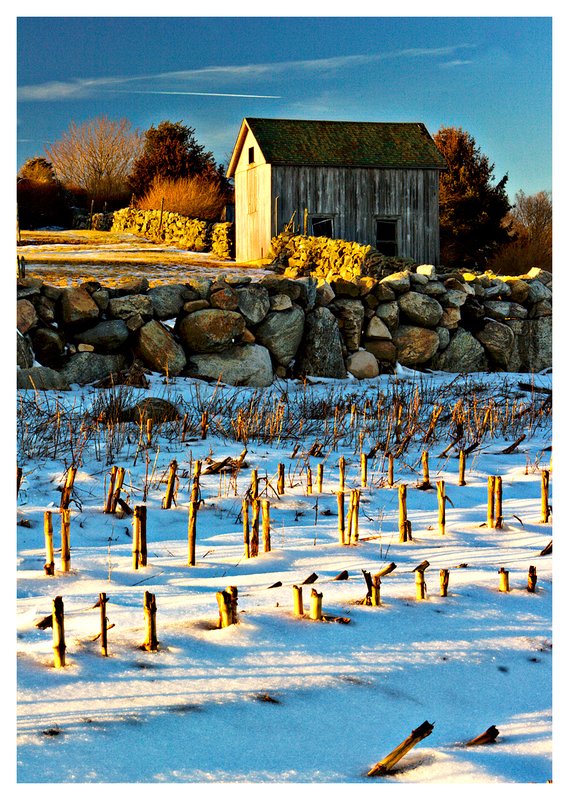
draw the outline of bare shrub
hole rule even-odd
[[[154,180],[150,189],[136,205],[140,210],[155,210],[160,208],[163,200],[164,210],[182,215],[190,218],[211,221],[221,220],[223,209],[227,202],[226,193],[218,182],[201,176],[195,176],[186,178],[172,179],[158,178]]]

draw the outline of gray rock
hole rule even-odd
[[[181,284],[165,284],[151,288],[148,292],[148,296],[151,301],[155,318],[159,320],[166,320],[174,318],[180,313],[184,304],[185,298],[184,296],[187,290],[185,286]]]
[[[404,292],[408,292],[410,289],[410,279],[408,271],[402,271],[400,272],[396,272],[381,279],[380,284],[386,286],[393,290],[396,294],[400,294]]]
[[[431,328],[436,326],[439,322],[443,313],[443,309],[436,299],[419,293],[414,291],[409,291],[399,297],[398,303],[400,310],[405,316],[410,323],[422,327]]]
[[[392,336],[385,323],[377,316],[370,317],[370,319],[365,332],[365,336],[367,340],[391,340]]]
[[[311,277],[301,277],[295,282],[299,285],[300,292],[298,300],[299,304],[306,310],[312,310],[316,304],[317,294],[317,281]]]
[[[131,421],[143,426],[151,418],[155,424],[178,420],[182,416],[176,405],[162,398],[149,396],[139,401],[131,408],[125,410],[122,415],[121,421]]]
[[[360,346],[363,325],[365,314],[364,306],[360,300],[352,299],[337,298],[330,308],[339,320],[339,325],[346,348],[351,352],[357,351]]]
[[[529,293],[529,287],[526,281],[514,278],[507,281],[510,288],[510,298],[513,303],[523,304],[527,300]]]
[[[433,360],[434,369],[455,373],[468,373],[484,370],[488,367],[484,348],[480,342],[475,339],[473,335],[463,329],[458,329],[452,337],[449,346]]]
[[[247,344],[245,345],[235,345],[221,353],[213,354],[196,354],[191,356],[188,361],[187,373],[195,377],[221,381],[229,385],[240,386],[266,387],[271,385],[273,378],[272,362],[269,351],[263,346],[256,344]]]
[[[123,281],[117,290],[118,296],[125,295],[133,295],[144,294],[148,291],[149,285],[148,279],[142,276],[135,276],[133,278]]]
[[[285,277],[268,274],[262,277],[259,283],[267,289],[271,294],[285,294],[289,296],[293,302],[299,299],[301,291],[299,284],[295,281]]]
[[[257,325],[263,320],[270,310],[269,294],[267,288],[259,283],[255,284],[253,283],[237,290],[238,300],[238,307],[245,320],[248,325]]]
[[[454,308],[459,308],[464,305],[467,299],[468,295],[466,291],[455,289],[451,289],[446,291],[446,296],[444,300],[444,306]]]
[[[54,322],[56,318],[56,305],[54,301],[42,295],[38,295],[33,301],[39,320],[48,325]]]
[[[264,321],[258,327],[255,332],[256,340],[268,349],[279,365],[287,367],[295,356],[303,336],[305,313],[299,306],[295,306],[288,311],[278,312],[270,312]]]
[[[347,369],[356,379],[367,379],[377,377],[379,373],[378,361],[372,353],[366,350],[361,350],[351,354],[348,358],[346,363]]]
[[[397,351],[397,361],[404,366],[413,367],[425,364],[432,359],[439,347],[439,338],[436,332],[430,329],[416,326],[402,325],[393,333],[393,342]]]
[[[151,320],[140,328],[137,335],[136,350],[138,356],[148,368],[154,371],[174,376],[180,374],[186,365],[186,357],[182,347],[166,327],[156,320]]]
[[[74,336],[75,343],[82,343],[94,346],[97,352],[108,353],[118,352],[123,347],[127,341],[129,336],[129,330],[124,320],[120,319],[113,320],[104,320],[94,327],[86,330]]]
[[[318,282],[316,292],[316,304],[320,306],[327,306],[335,299],[335,294],[329,282],[323,279],[319,279]]]
[[[539,372],[552,366],[552,317],[542,317],[534,320],[508,320],[506,324],[510,327],[515,335],[514,345],[508,365],[508,370],[516,372]]]
[[[483,328],[475,334],[476,339],[481,342],[492,361],[500,368],[506,369],[511,356],[514,344],[514,335],[510,327],[504,324],[488,318]]]
[[[144,318],[151,318],[154,312],[152,300],[148,295],[140,294],[134,294],[111,299],[108,306],[107,313],[110,318],[125,320],[132,316],[139,315]]]
[[[186,316],[180,321],[177,333],[184,347],[190,352],[205,353],[221,351],[230,346],[243,332],[245,328],[245,321],[243,316],[237,312],[214,309],[202,309]]]
[[[450,308],[443,308],[443,314],[439,322],[440,326],[448,329],[453,330],[457,328],[461,319],[461,309],[456,307]]]
[[[25,334],[38,323],[38,318],[35,307],[30,300],[24,298],[17,301],[17,328],[20,333]]]
[[[210,289],[212,284],[212,280],[204,278],[191,277],[186,280],[186,286],[194,292],[196,296],[195,299],[207,299],[209,295]]]
[[[441,298],[446,296],[447,292],[443,283],[437,280],[433,280],[428,283],[423,289],[423,293],[431,297]]]
[[[503,321],[510,317],[511,304],[507,301],[486,301],[484,304],[485,312],[487,316],[498,321]]]
[[[416,271],[417,274],[423,275],[427,277],[429,281],[434,281],[437,277],[436,273],[436,269],[434,265],[427,265],[426,264],[417,266]]]
[[[28,339],[17,330],[17,366],[22,369],[27,369],[32,367],[34,362],[34,354],[30,343]]]
[[[84,289],[80,287],[65,288],[61,295],[59,303],[59,311],[61,316],[61,320],[64,326],[75,329],[87,327],[99,318],[100,312],[99,308],[88,292]]]
[[[91,296],[99,308],[102,313],[106,312],[110,299],[110,295],[108,289],[100,288],[92,293]]]
[[[545,300],[536,303],[532,308],[529,314],[530,319],[546,316],[552,316],[553,310],[551,301]]]
[[[385,323],[386,326],[392,331],[399,325],[399,307],[397,301],[392,301],[390,302],[380,303],[377,307],[375,311],[376,316]]]
[[[92,353],[77,353],[71,357],[66,365],[60,372],[61,377],[70,384],[86,385],[108,377],[113,374],[117,373],[126,367],[126,358],[122,355],[107,355]]]
[[[508,283],[499,279],[494,279],[491,286],[486,287],[484,296],[486,300],[506,300],[510,298],[511,294],[511,290]]]
[[[299,374],[336,378],[346,378],[346,371],[342,351],[342,344],[337,319],[327,307],[318,307],[306,315],[304,336],[297,356],[296,369]]]
[[[58,372],[48,367],[39,366],[26,369],[19,369],[17,372],[17,389],[58,390],[70,390],[69,382]]]
[[[291,298],[287,295],[283,294],[278,294],[270,296],[270,311],[285,311],[291,309],[293,305]]]
[[[534,279],[527,282],[528,290],[527,303],[534,304],[543,301],[552,301],[552,291],[538,279]]]
[[[397,359],[397,350],[392,341],[384,340],[370,340],[365,342],[365,349],[375,357],[379,364],[386,365],[394,365]]]
[[[36,361],[44,366],[56,369],[60,366],[65,347],[64,337],[59,334],[55,329],[42,327],[35,330],[32,339],[32,343]]]
[[[450,332],[448,328],[442,327],[438,327],[435,329],[439,338],[439,351],[442,351],[447,348],[450,342]]]
[[[422,291],[423,287],[427,285],[429,281],[429,277],[420,273],[410,273],[410,280],[411,286],[415,288],[420,291]]]

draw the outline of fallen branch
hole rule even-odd
[[[431,733],[435,725],[426,721],[416,729],[412,731],[409,737],[408,737],[386,757],[371,768],[367,774],[368,777],[372,777],[386,774],[393,769],[393,768],[405,754]]]

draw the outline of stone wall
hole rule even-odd
[[[211,252],[220,259],[230,259],[234,251],[233,232],[233,223],[227,222],[214,223],[196,219],[192,219],[173,212],[154,210],[145,211],[132,208],[126,208],[114,212],[110,231],[118,233],[126,232],[141,236],[152,241],[169,245],[196,252]]]
[[[83,384],[105,379],[112,373],[121,373],[135,363],[161,373],[199,377],[239,385],[268,386],[275,376],[310,376],[366,378],[393,371],[396,363],[413,368],[461,372],[488,370],[537,372],[551,366],[551,274],[535,268],[524,277],[500,280],[486,275],[438,274],[433,266],[422,265],[378,278],[364,276],[352,281],[340,276],[329,279],[270,274],[253,283],[252,278],[221,273],[215,280],[185,277],[180,283],[151,288],[143,277],[118,288],[106,287],[92,280],[71,288],[58,288],[32,278],[18,280],[18,386]]]

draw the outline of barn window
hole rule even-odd
[[[312,235],[319,237],[333,238],[334,234],[334,220],[332,215],[321,215],[319,216],[312,216],[311,221]]]
[[[248,163],[253,165],[254,161],[254,147],[249,147],[248,152]]]
[[[376,249],[385,256],[398,256],[397,230],[397,219],[376,219]]]

